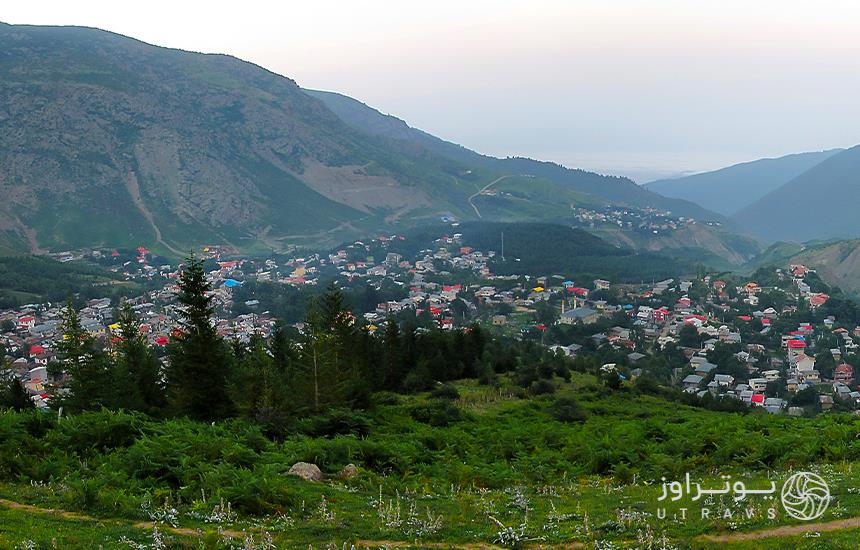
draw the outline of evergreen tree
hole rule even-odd
[[[273,356],[267,348],[263,337],[256,333],[251,339],[237,363],[231,390],[236,410],[239,414],[264,425],[267,432],[274,434],[283,434],[285,426],[293,401],[290,390],[283,375],[279,373]]]
[[[389,390],[395,390],[403,383],[403,364],[401,335],[399,327],[397,323],[394,319],[389,319],[386,324],[383,339],[383,351],[381,359],[381,363],[380,374],[378,378],[380,387]]]
[[[177,295],[181,312],[180,330],[175,334],[168,350],[169,366],[167,370],[168,395],[172,408],[178,414],[201,420],[214,420],[228,417],[232,412],[232,404],[228,394],[228,375],[230,371],[231,356],[228,344],[218,336],[213,323],[214,307],[210,296],[211,286],[206,279],[202,261],[191,255],[179,278],[179,291]]]
[[[25,387],[15,375],[5,358],[5,350],[0,347],[0,409],[5,408],[10,408],[19,412],[35,407]]]
[[[133,410],[138,410],[153,414],[157,414],[163,411],[167,403],[162,381],[161,366],[140,331],[139,320],[129,305],[125,303],[118,316],[120,342],[117,345],[117,364],[116,375],[123,382],[119,385],[122,399],[121,407]]]
[[[344,309],[342,292],[331,286],[323,295],[310,303],[302,335],[299,358],[296,363],[295,383],[297,391],[304,396],[304,406],[317,413],[331,407],[351,406],[366,399],[369,389],[367,382],[368,368],[367,357],[358,351],[362,346],[353,315]]]
[[[82,325],[78,314],[70,299],[62,314],[60,327],[63,337],[58,346],[61,370],[69,376],[66,393],[56,396],[51,402],[56,406],[62,406],[73,412],[97,409],[109,404],[110,396],[114,391],[112,381],[109,374],[107,357],[96,346],[95,340]]]

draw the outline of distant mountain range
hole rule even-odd
[[[831,156],[791,180],[735,214],[734,219],[755,234],[767,240],[786,240],[804,242],[817,239],[850,238],[860,237],[860,218],[857,214],[857,207],[860,202],[860,145]]]
[[[717,170],[676,178],[653,181],[645,185],[647,189],[665,196],[691,201],[726,216],[731,216],[823,161],[842,151],[840,148],[826,151],[794,154],[776,158],[767,158],[738,164]]]
[[[860,145],[851,148],[799,154],[773,159],[765,159],[737,165],[720,170],[672,180],[661,180],[646,185],[649,190],[694,201],[705,207],[730,216],[735,224],[766,242],[791,241],[798,243],[827,240],[860,238],[860,218],[856,214],[856,205],[860,203]]]

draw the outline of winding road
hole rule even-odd
[[[470,205],[475,211],[478,218],[482,218],[481,214],[474,202],[473,199],[480,195],[494,185],[503,180],[514,177],[518,177],[512,174],[499,177],[486,185],[475,193],[469,197],[468,201]]]

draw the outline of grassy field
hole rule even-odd
[[[857,419],[843,415],[808,419],[712,412],[626,391],[607,393],[591,375],[577,374],[552,397],[522,399],[515,392],[464,381],[457,385],[460,397],[448,407],[426,408],[435,401],[426,396],[379,396],[383,403],[351,419],[364,428],[327,436],[313,435],[316,426],[280,442],[267,441],[241,425],[208,426],[183,421],[159,422],[113,413],[82,415],[53,426],[30,422],[27,429],[39,437],[16,436],[17,416],[0,417],[0,454],[5,482],[0,488],[0,548],[340,548],[500,548],[854,548],[860,522],[860,461],[856,454]],[[720,487],[726,474],[752,488],[781,486],[792,470],[815,470],[827,481],[833,498],[823,516],[806,524],[787,516],[777,498],[752,494],[742,503],[725,494],[692,502],[689,496],[661,507],[662,479],[682,480],[685,472],[704,487]],[[327,480],[311,484],[286,474],[286,470],[299,459],[321,465]],[[561,421],[552,415],[560,397],[576,396],[582,410],[578,419]],[[359,474],[343,481],[336,474],[347,462],[359,465]],[[155,527],[166,540],[160,547],[152,538]]]

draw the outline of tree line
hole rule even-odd
[[[250,418],[264,425],[271,434],[283,434],[296,419],[337,409],[368,407],[373,391],[414,392],[432,389],[438,383],[463,378],[476,378],[492,384],[500,372],[514,372],[514,381],[536,393],[552,392],[552,379],[558,375],[568,377],[569,361],[532,342],[494,338],[476,324],[462,330],[446,331],[391,319],[374,332],[348,310],[343,292],[332,286],[319,296],[311,297],[301,331],[279,324],[268,339],[257,333],[244,342],[222,338],[215,327],[215,308],[202,262],[191,256],[179,276],[177,296],[179,318],[162,359],[140,331],[140,321],[127,303],[118,311],[118,330],[106,347],[85,329],[71,302],[63,312],[57,362],[50,367],[52,378],[59,381],[50,400],[52,406],[70,413],[103,409],[140,411],[156,417],[187,417],[205,422],[235,417]],[[26,393],[12,384],[3,400],[6,406],[26,407]]]

